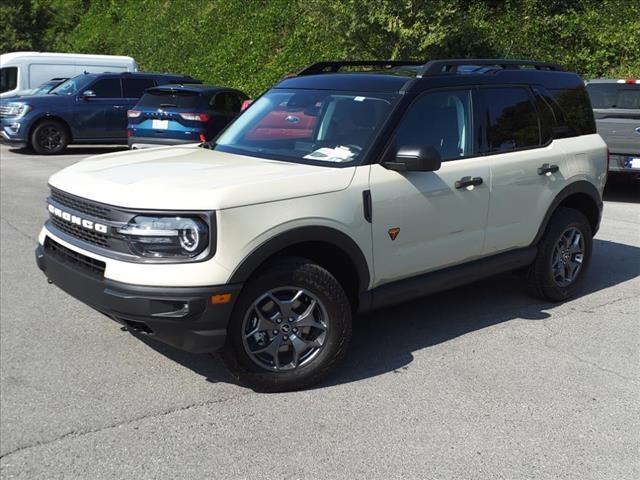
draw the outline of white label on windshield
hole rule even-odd
[[[355,96],[353,100],[355,101],[362,102],[366,100],[366,97],[360,96]]]
[[[332,162],[345,162],[350,161],[354,156],[354,154],[348,147],[339,146],[332,148],[324,147],[314,151],[309,154],[304,156],[305,159],[325,161]]]

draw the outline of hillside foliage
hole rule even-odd
[[[491,57],[522,58],[555,61],[587,78],[603,76],[640,76],[640,0],[186,0],[4,0],[0,5],[0,51],[35,50],[86,53],[121,54],[133,56],[144,70],[190,74],[209,83],[233,86],[256,96],[284,75],[320,59],[424,59],[448,57]]]

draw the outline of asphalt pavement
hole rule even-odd
[[[235,384],[215,356],[187,354],[119,330],[118,325],[48,284],[33,260],[39,230],[46,216],[47,177],[56,171],[91,154],[114,151],[108,148],[73,148],[67,156],[43,157],[0,147],[1,206],[0,333],[0,477],[24,479],[334,479],[569,479],[638,480],[640,473],[640,186],[609,185],[606,191],[603,225],[595,240],[593,264],[578,298],[563,304],[543,303],[528,296],[521,281],[509,274],[357,318],[351,352],[339,371],[323,384],[306,391],[282,394],[259,394]]]

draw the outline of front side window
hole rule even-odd
[[[116,78],[100,79],[89,88],[94,92],[96,98],[121,98],[122,96],[121,88],[120,83],[120,79]]]
[[[473,154],[472,113],[471,90],[464,90],[440,91],[428,93],[420,97],[403,118],[395,135],[395,148],[400,148],[404,146],[432,146],[439,152],[443,161],[452,160]]]
[[[480,89],[484,105],[483,112],[486,124],[485,153],[491,153],[504,152],[533,147],[540,145],[540,132],[538,116],[527,89],[519,87],[499,87],[497,88],[486,88]]]
[[[346,92],[303,90],[285,90],[273,89],[258,99],[218,138],[213,148],[220,151],[286,161],[324,165],[349,164],[358,161],[369,146],[397,100],[397,96],[377,93],[362,95]]]
[[[17,67],[4,67],[0,69],[0,93],[2,93],[16,89],[17,85],[17,81],[18,71]]]

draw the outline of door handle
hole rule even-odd
[[[556,165],[551,165],[545,162],[542,166],[537,169],[538,176],[539,175],[545,175],[549,173],[555,173],[559,171],[559,167]]]
[[[475,177],[467,176],[455,182],[455,188],[458,189],[465,188],[471,186],[477,186],[482,184],[484,180],[480,177]]]
[[[115,109],[123,109],[127,107],[120,105],[116,105],[112,107]]]

